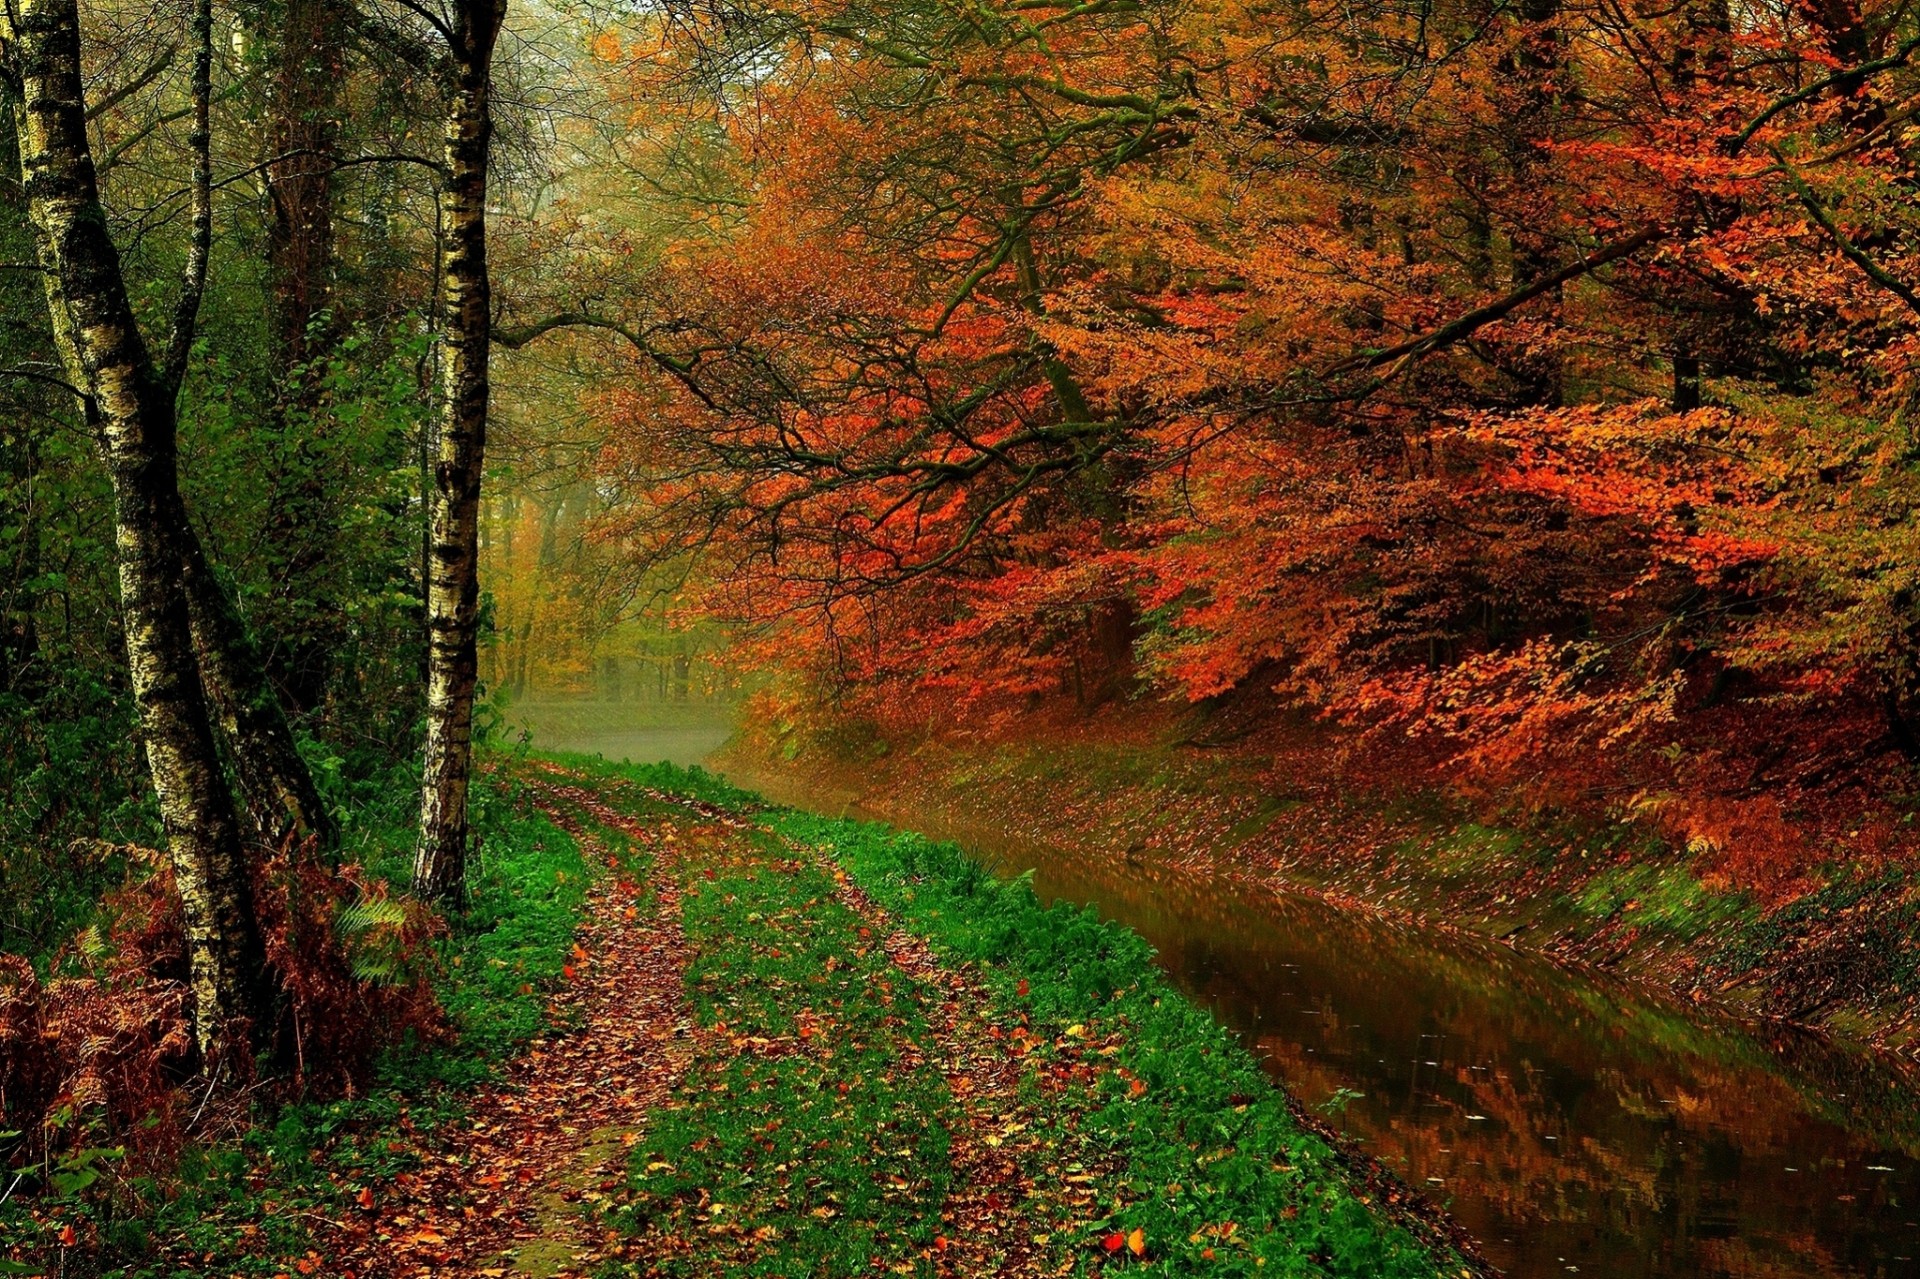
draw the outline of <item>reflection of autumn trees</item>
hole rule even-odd
[[[1398,1034],[1379,1034],[1381,1009],[1367,1006],[1351,985],[1316,1003],[1312,1019],[1266,1015],[1288,1028],[1259,1034],[1256,1045],[1280,1078],[1305,1098],[1329,1097],[1343,1087],[1365,1094],[1344,1103],[1342,1125],[1388,1166],[1442,1198],[1475,1236],[1492,1242],[1497,1262],[1525,1254],[1543,1263],[1555,1254],[1605,1255],[1604,1239],[1668,1238],[1728,1265],[1727,1275],[1848,1274],[1852,1209],[1824,1201],[1833,1188],[1823,1182],[1818,1204],[1799,1194],[1813,1170],[1832,1160],[1851,1165],[1861,1198],[1885,1192],[1861,1166],[1872,1160],[1879,1133],[1863,1141],[1849,1136],[1843,1110],[1822,1115],[1826,1079],[1776,1074],[1763,1056],[1730,1042],[1725,1060],[1625,1043],[1650,1010],[1625,1003],[1611,1022],[1579,1016],[1580,1000],[1525,997],[1532,1014],[1515,1018],[1512,998],[1432,1005],[1418,991],[1404,1002],[1430,1014],[1401,1009]],[[1759,1237],[1778,1226],[1771,1239],[1724,1251],[1713,1237],[1723,1220]],[[1201,987],[1231,1007],[1235,995],[1217,975]],[[1360,958],[1341,956],[1362,972],[1382,973],[1377,953]],[[1632,1069],[1605,1064],[1625,1047]],[[1532,1066],[1516,1065],[1510,1035]],[[1299,982],[1314,989],[1318,973]]]

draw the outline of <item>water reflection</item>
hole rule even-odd
[[[1091,865],[1008,838],[993,825],[914,813],[907,824],[960,842],[1007,874],[1032,869],[1042,895],[1092,903],[1152,941],[1173,980],[1238,1031],[1284,1083],[1309,1104],[1334,1104],[1339,1123],[1409,1181],[1448,1205],[1496,1264],[1521,1279],[1576,1274],[1626,1278],[1920,1275],[1920,1078],[1898,1062],[1840,1049],[1809,1035],[1748,1025],[1660,999],[1479,939],[1433,933],[1300,896],[1277,895],[1122,857]],[[739,779],[783,801],[823,807],[817,788],[798,794],[778,776]]]

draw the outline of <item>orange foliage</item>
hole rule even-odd
[[[648,139],[673,132],[649,103],[701,104],[726,144],[707,156],[703,189],[729,192],[725,229],[672,248],[636,295],[649,335],[635,381],[600,406],[612,429],[603,465],[638,498],[604,532],[641,551],[706,556],[709,613],[764,636],[763,659],[808,668],[833,705],[904,717],[986,715],[1064,693],[1088,702],[1137,687],[1196,701],[1255,687],[1369,731],[1417,741],[1449,778],[1533,800],[1625,810],[1658,796],[1731,879],[1777,891],[1856,828],[1919,748],[1920,598],[1915,595],[1911,402],[1919,240],[1896,106],[1920,88],[1893,10],[1791,6],[1731,11],[1705,0],[1648,13],[1570,0],[1519,6],[1103,6],[1012,4],[962,12],[919,0],[860,6],[820,0],[791,7],[681,5],[630,54],[621,84]]]
[[[57,975],[44,982],[25,959],[0,955],[0,1126],[19,1132],[32,1161],[74,1145],[124,1146],[136,1169],[163,1167],[179,1151],[183,1099],[177,1088],[195,1049],[185,1013],[184,946],[170,872],[162,867],[105,902],[106,927],[90,929],[52,965]],[[409,1036],[431,1038],[444,1032],[444,1021],[428,981],[426,941],[441,924],[424,906],[394,901],[392,910],[368,912],[371,924],[345,939],[337,926],[343,909],[387,898],[385,888],[354,867],[326,867],[309,843],[265,858],[256,869],[256,891],[279,1022],[262,1040],[289,1068],[286,1085],[296,1096],[349,1094],[365,1083],[377,1053]],[[224,1063],[233,1078],[245,1081],[254,1066],[250,1058]],[[371,958],[383,969],[377,980],[355,971]]]

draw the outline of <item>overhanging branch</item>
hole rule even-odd
[[[1533,299],[1668,237],[1671,230],[1656,224],[1607,245],[1560,268],[1499,299],[1465,313],[1431,331],[1386,348],[1360,353],[1329,368],[1327,374],[1370,370],[1411,361],[1465,339],[1489,323],[1498,321]]]

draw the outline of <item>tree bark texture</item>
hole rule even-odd
[[[265,678],[263,666],[238,607],[209,564],[204,549],[182,510],[178,515],[181,531],[181,582],[186,595],[190,627],[203,689],[226,742],[254,835],[270,846],[290,836],[315,838],[325,848],[337,844],[338,830],[298,749],[279,697]]]
[[[56,339],[70,379],[81,392],[113,490],[119,582],[131,682],[183,910],[197,1035],[203,1051],[213,1053],[238,1018],[262,1024],[265,1009],[264,954],[252,906],[247,862],[200,683],[180,569],[183,507],[178,488],[173,387],[156,366],[136,323],[101,201],[86,129],[76,0],[22,0],[9,17],[0,18],[0,42],[13,83],[24,189],[36,237]]]
[[[273,414],[286,459],[268,479],[274,497],[265,534],[282,565],[283,590],[310,601],[315,618],[331,618],[341,611],[340,585],[328,557],[338,535],[338,513],[315,447],[332,424],[322,409],[325,364],[350,321],[336,310],[334,212],[339,100],[343,82],[348,16],[340,0],[287,0],[279,16],[274,74],[268,91],[267,182],[270,206],[267,241],[270,327],[278,388]],[[310,711],[324,703],[334,674],[333,656],[341,637],[337,626],[309,624],[279,637],[273,674],[277,686],[297,710]]]
[[[420,827],[413,874],[415,893],[429,900],[456,902],[462,897],[469,842],[468,798],[472,766],[472,721],[477,672],[478,588],[478,515],[487,430],[491,304],[487,256],[486,198],[491,135],[490,80],[493,49],[505,12],[505,0],[458,0],[453,14],[442,207],[442,272],[446,331],[442,349],[442,400],[430,468],[427,596],[427,716]]]

